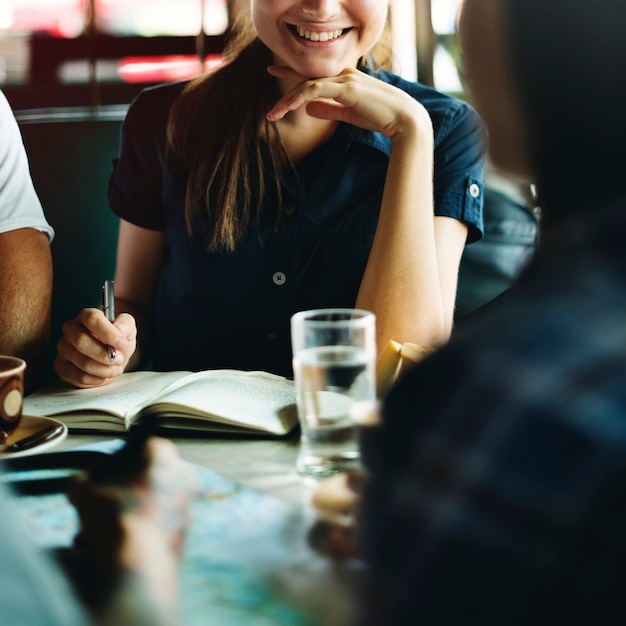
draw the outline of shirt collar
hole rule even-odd
[[[338,138],[344,138],[350,141],[366,145],[378,150],[388,156],[389,156],[391,148],[391,139],[378,132],[374,132],[341,122],[335,133]]]

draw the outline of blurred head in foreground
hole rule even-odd
[[[600,200],[622,190],[626,157],[626,72],[626,39],[624,32],[626,5],[615,0],[570,0],[564,3],[558,0],[464,0],[459,29],[470,86],[477,107],[489,129],[491,154],[496,164],[511,173],[531,178],[538,183],[548,213],[554,215],[574,210],[590,201]]]

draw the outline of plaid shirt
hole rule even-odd
[[[406,375],[391,392],[383,406],[384,427],[363,433],[363,458],[372,478],[363,507],[363,546],[371,567],[367,623],[380,624],[605,624],[626,622],[622,597],[626,597],[626,258],[623,241],[626,230],[626,202],[572,221],[542,252],[516,286],[459,331],[450,343]]]

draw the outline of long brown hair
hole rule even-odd
[[[249,13],[248,0],[236,3],[238,10],[231,17],[231,26],[222,65],[212,73],[198,77],[188,84],[172,107],[167,128],[167,156],[188,167],[185,207],[186,224],[189,234],[196,216],[205,219],[211,227],[208,248],[212,251],[220,249],[232,251],[250,224],[258,223],[265,195],[272,187],[277,197],[277,221],[282,211],[280,172],[293,167],[283,147],[275,124],[267,121],[265,115],[280,97],[277,82],[265,70],[272,61],[271,52],[256,36]],[[360,68],[392,67],[389,17],[383,35],[372,51],[360,63]],[[264,166],[264,153],[268,154],[271,165],[268,172]]]

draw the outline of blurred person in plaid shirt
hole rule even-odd
[[[608,0],[464,0],[460,33],[475,103],[488,127],[492,160],[512,174],[536,181],[544,217],[541,249],[516,286],[455,335],[451,342],[404,374],[382,404],[381,425],[364,430],[363,457],[368,474],[357,524],[359,548],[369,565],[368,613],[362,624],[471,624],[507,626],[514,624],[609,624],[626,621],[626,392],[626,192],[624,185],[626,166],[626,3]]]

